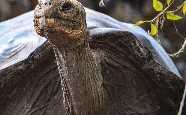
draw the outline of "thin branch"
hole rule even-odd
[[[174,24],[174,27],[176,31],[179,36],[179,37],[184,38],[185,41],[184,42],[180,49],[175,53],[169,55],[172,56],[170,57],[176,58],[180,57],[181,53],[182,55],[186,49],[186,37],[180,33],[178,29],[175,24],[176,23],[172,23]]]
[[[177,115],[182,115],[183,108],[186,95],[186,84],[185,86],[183,95],[180,105],[179,110]]]
[[[175,54],[170,54],[171,57],[176,58],[180,57],[181,54],[183,54],[186,48],[186,40],[185,40],[182,46],[178,51],[179,52],[173,53]]]
[[[155,17],[150,21],[152,22],[154,21],[161,16],[173,5],[174,1],[174,0],[168,5],[168,6]]]
[[[182,4],[177,7],[178,8],[172,11],[172,12],[176,12],[180,10],[181,10],[184,5],[184,1]]]

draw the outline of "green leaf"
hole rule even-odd
[[[163,6],[162,2],[161,2],[157,0],[153,0],[153,8],[157,11],[159,12],[163,10]]]
[[[169,4],[173,1],[171,0],[166,0],[168,6],[169,5],[171,5]]]
[[[135,23],[137,24],[134,24],[138,26],[144,24],[145,22],[141,20]]]
[[[158,26],[155,24],[151,23],[151,28],[150,35],[152,36],[156,36],[158,33]]]
[[[184,15],[186,15],[186,0],[183,5],[183,6],[182,10]]]
[[[184,18],[178,15],[174,14],[174,12],[170,11],[169,10],[166,14],[166,18],[169,20],[174,21],[176,21],[181,19]]]

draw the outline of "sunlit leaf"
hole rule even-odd
[[[174,14],[174,12],[168,11],[166,14],[166,18],[169,20],[176,21],[181,19],[184,18],[178,15]]]
[[[185,0],[182,10],[184,15],[186,14],[186,2]]]
[[[134,24],[138,26],[144,24],[145,22],[141,20],[135,23],[137,24]]]
[[[151,28],[150,35],[152,36],[156,36],[158,33],[158,26],[155,24],[151,23]]]
[[[163,10],[163,6],[162,2],[161,2],[157,0],[153,0],[153,7],[157,12],[158,10],[158,12]]]
[[[166,0],[167,4],[170,5],[170,3],[173,1],[171,0]]]

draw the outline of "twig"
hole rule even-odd
[[[162,15],[171,7],[174,2],[174,0],[166,7],[166,8],[157,15],[156,14],[156,18],[155,16],[151,21],[152,23],[154,21]]]
[[[182,55],[186,49],[186,37],[183,36],[179,31],[175,24],[176,23],[173,23],[176,31],[179,36],[179,37],[184,38],[185,41],[184,42],[180,49],[175,53],[169,55],[172,56],[170,57],[176,58],[180,57],[181,53]]]
[[[178,52],[175,53],[170,55],[171,57],[176,58],[180,57],[180,55],[184,53],[184,51],[186,48],[186,40],[185,40],[182,46],[178,51]]]
[[[182,115],[182,112],[183,108],[186,95],[186,84],[185,86],[183,95],[180,105],[179,110],[177,115]]]
[[[172,12],[176,12],[182,9],[182,8],[184,4],[184,1],[182,4],[177,7],[178,8],[172,11]]]

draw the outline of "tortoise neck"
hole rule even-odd
[[[85,43],[75,49],[71,50],[62,49],[58,50],[59,59],[60,67],[62,70],[58,69],[61,71],[60,73],[62,80],[64,100],[64,104],[67,111],[69,113],[73,115],[99,115],[99,114],[101,110],[103,97],[102,85],[102,81],[101,70],[98,64],[95,59],[93,52],[90,50],[89,46]]]
[[[47,37],[50,42],[51,40],[51,43],[55,44],[55,46],[59,48],[60,51],[66,52],[71,53],[69,52],[73,52],[75,51],[76,53],[76,50],[80,50],[81,52],[82,48],[84,48],[88,47],[88,42],[87,44],[88,40],[87,42],[89,36],[88,32],[86,30],[82,30],[82,31],[71,33],[73,34],[68,34],[60,32],[51,33],[51,32],[47,34]]]

